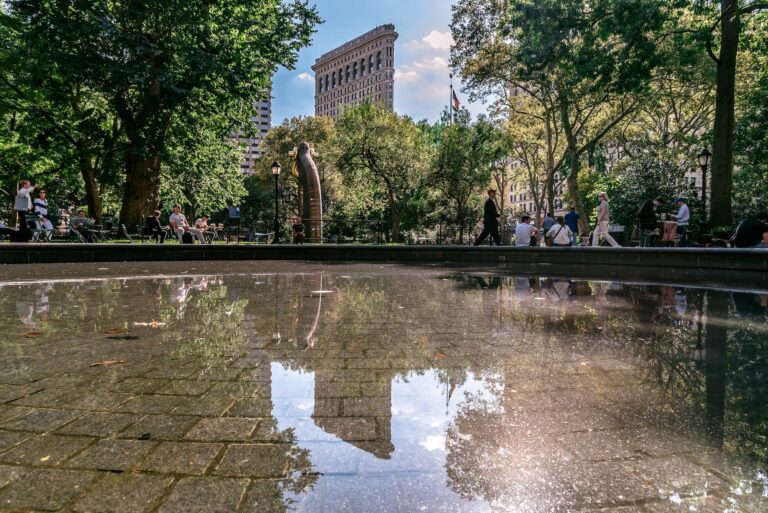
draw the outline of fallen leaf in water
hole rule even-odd
[[[442,353],[437,353],[435,357],[439,359],[444,359],[448,356]]]
[[[40,337],[44,335],[44,333],[40,332],[29,332],[23,335],[27,338],[33,338]]]
[[[151,433],[143,433],[137,438],[140,440],[150,440],[151,438]]]
[[[163,322],[159,322],[155,320],[150,321],[152,322],[143,322],[145,323],[133,322],[134,326],[147,327],[154,328],[158,328],[162,327],[166,325],[167,324]]]
[[[127,363],[127,360],[103,360],[105,361],[97,362],[90,364],[90,367],[107,366],[117,365],[120,364]]]
[[[50,455],[48,455],[42,458],[40,458],[40,462],[45,462],[49,460],[50,459]]]
[[[103,331],[104,334],[109,335],[117,335],[125,333],[127,333],[129,329],[116,327],[114,328],[110,328],[106,330]]]

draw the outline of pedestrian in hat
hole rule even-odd
[[[475,246],[480,246],[490,234],[491,240],[491,244],[500,245],[501,242],[499,230],[499,215],[495,200],[496,196],[496,191],[492,189],[487,190],[488,198],[484,204],[483,225],[483,230],[474,243]]]

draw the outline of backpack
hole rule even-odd
[[[184,232],[182,236],[182,243],[185,244],[194,244],[194,240],[192,234],[189,232]]]

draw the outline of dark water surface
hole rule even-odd
[[[402,268],[381,274],[337,267],[332,272],[271,274],[254,273],[91,280],[79,279],[1,284],[0,302],[0,508],[7,510],[115,511],[370,512],[759,512],[768,510],[768,295],[649,285],[557,280]]]

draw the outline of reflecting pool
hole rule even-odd
[[[299,272],[298,264],[291,272],[151,273],[93,279],[74,276],[42,281],[2,282],[0,292],[0,509],[29,511],[416,512],[768,512],[768,294],[647,285],[508,276],[497,273],[401,267],[331,267],[325,272]]]

